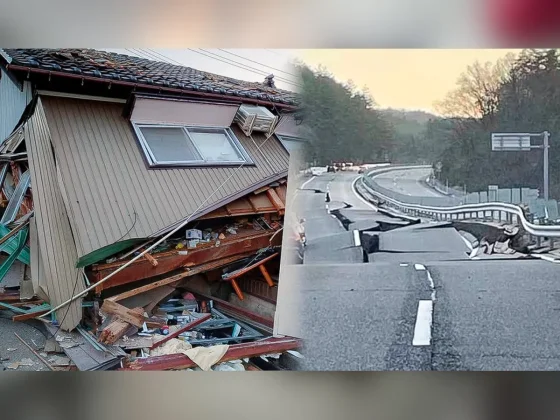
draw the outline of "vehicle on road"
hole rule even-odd
[[[314,176],[318,176],[322,174],[322,171],[318,168],[312,168],[311,171],[311,175]]]

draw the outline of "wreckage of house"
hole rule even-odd
[[[0,223],[0,248],[2,252],[0,305],[17,311],[20,320],[39,316],[65,331],[72,331],[83,322],[85,309],[101,305],[104,301],[121,302],[157,290],[165,297],[160,288],[174,286],[200,274],[218,271],[240,301],[253,290],[264,290],[261,297],[272,299],[274,282],[264,266],[278,263],[286,196],[289,150],[298,139],[297,98],[294,93],[275,88],[270,78],[261,83],[241,81],[184,67],[130,56],[94,50],[0,49],[0,158],[3,214]],[[239,273],[254,269],[265,279],[261,284],[244,283]],[[205,286],[196,290],[212,298],[212,288]],[[25,298],[38,303],[27,307],[21,303]]]

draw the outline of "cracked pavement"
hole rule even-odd
[[[306,190],[298,193],[294,205],[299,217],[304,217],[308,242],[303,265],[283,266],[282,280],[290,283],[290,306],[297,308],[299,322],[297,334],[306,342],[301,370],[560,370],[560,288],[557,284],[558,266],[549,262],[529,259],[501,259],[469,260],[470,249],[457,231],[447,223],[412,223],[378,213],[355,193],[353,187],[357,173],[323,173],[306,184]],[[362,230],[381,227],[382,232],[361,232],[362,243],[367,234],[378,235],[378,250],[364,255],[362,246],[356,246],[352,229]],[[404,179],[401,189],[413,194],[427,194],[426,187],[405,172],[398,179]],[[429,345],[412,345],[413,337],[427,327],[431,336]],[[422,325],[419,306],[421,301],[432,302],[433,311]],[[324,202],[328,190],[331,202]],[[417,269],[419,263],[425,270]]]

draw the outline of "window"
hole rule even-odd
[[[144,124],[133,124],[150,166],[209,166],[253,163],[230,128],[203,128],[197,127],[152,125]]]
[[[301,150],[305,141],[305,140],[301,138],[281,135],[277,135],[281,142],[288,152],[289,153],[290,153],[294,151]]]

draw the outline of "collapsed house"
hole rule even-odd
[[[4,49],[0,51],[0,173],[3,212],[0,222],[0,250],[4,256],[0,268],[0,307],[15,312],[14,321],[41,317],[67,355],[84,370],[111,368],[126,357],[129,369],[185,369],[193,366],[195,346],[221,345],[218,360],[232,360],[265,353],[277,353],[297,349],[300,341],[289,338],[262,339],[271,335],[277,289],[290,148],[299,143],[296,94],[275,88],[269,76],[264,83],[250,83],[175,65],[95,50]],[[156,357],[152,355],[180,337],[184,344]]]

